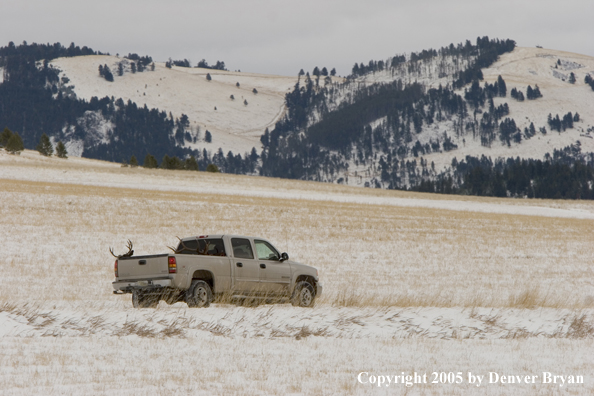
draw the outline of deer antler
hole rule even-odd
[[[205,247],[201,251],[200,247],[199,238],[196,237],[197,244],[196,248],[191,248],[185,245],[182,239],[176,236],[176,237],[179,241],[181,245],[181,248],[175,248],[170,246],[166,246],[176,254],[178,254],[185,250],[187,251],[194,252],[199,255],[209,255],[208,251],[209,253],[210,242],[205,241]]]
[[[201,254],[199,250],[199,246],[195,249],[187,247],[184,243],[182,239],[176,236],[176,237],[179,241],[181,245],[181,248],[174,248],[170,246],[167,247],[172,250],[175,254],[178,254],[184,250],[191,251],[195,251],[199,254]]]
[[[129,257],[133,256],[134,251],[133,248],[133,243],[129,240],[128,239],[127,244],[128,252],[125,253],[121,255],[115,255],[112,248],[109,249],[111,254],[118,259],[124,257]]]

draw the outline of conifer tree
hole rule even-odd
[[[44,133],[43,133],[40,139],[40,143],[36,146],[36,150],[41,154],[45,156],[51,156],[53,153],[54,149],[48,136]]]
[[[193,156],[189,156],[191,157],[186,158],[184,165],[184,169],[189,170],[198,171],[199,169],[199,167],[196,158]]]
[[[63,142],[61,141],[59,141],[56,146],[56,155],[57,157],[65,159],[68,158],[67,155],[67,150]]]
[[[130,159],[129,164],[132,167],[136,167],[138,166],[138,162],[136,157],[134,156],[136,155],[132,155]]]
[[[499,75],[497,80],[498,94],[499,97],[506,97],[507,90],[505,82],[503,79],[501,75]]]
[[[206,169],[207,172],[218,173],[220,172],[219,167],[218,169],[217,165],[211,163],[209,163]]]
[[[18,133],[14,132],[8,141],[5,147],[6,151],[12,154],[20,154],[20,152],[24,150],[24,145],[22,140]]]
[[[206,78],[207,81],[211,81],[212,79],[211,75],[209,74],[211,73],[207,73]]]
[[[157,160],[156,159],[153,155],[149,154],[148,153],[145,157],[143,165],[144,168],[157,168],[158,166]]]
[[[4,130],[0,135],[0,146],[5,147],[13,134],[6,126]]]

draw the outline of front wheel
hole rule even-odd
[[[203,307],[205,308],[209,306],[213,299],[212,288],[204,281],[193,281],[186,295],[186,302],[189,308]]]
[[[306,281],[302,281],[297,284],[294,291],[293,296],[291,300],[292,305],[296,306],[305,307],[313,307],[315,298],[315,291],[313,287],[310,283]]]

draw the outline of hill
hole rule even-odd
[[[594,198],[594,122],[593,91],[594,57],[537,48],[517,48],[512,40],[492,40],[486,37],[457,44],[355,65],[347,78],[325,76],[316,71],[295,77],[271,76],[202,68],[183,67],[155,62],[149,57],[115,57],[73,47],[25,45],[0,49],[0,66],[4,70],[0,91],[0,121],[22,134],[26,148],[34,148],[43,132],[55,141],[63,140],[71,154],[126,163],[133,154],[140,162],[150,154],[166,165],[168,156],[195,157],[202,170],[211,162],[227,173],[251,174],[383,188],[484,195]],[[586,165],[584,173],[577,163]]]
[[[146,106],[150,109],[155,108],[172,114],[176,119],[185,114],[189,120],[188,132],[192,135],[198,137],[197,141],[184,141],[182,145],[195,149],[217,150],[220,146],[226,153],[230,150],[242,154],[260,146],[259,138],[267,127],[272,127],[284,113],[284,95],[296,84],[296,77],[289,77],[187,67],[174,66],[167,68],[164,63],[154,62],[154,70],[131,73],[131,60],[114,56],[99,55],[59,58],[51,61],[50,65],[58,69],[60,78],[67,78],[78,98],[90,101],[92,97],[109,97],[122,98],[124,102],[131,101],[140,107]],[[124,74],[120,76],[116,75],[111,82],[100,76],[98,72],[99,65],[106,65],[115,72],[121,62],[124,66]],[[212,133],[212,143],[204,142],[205,131]],[[210,81],[206,79],[207,73],[212,77]]]

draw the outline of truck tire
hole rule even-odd
[[[143,292],[139,290],[134,290],[132,293],[132,303],[134,308],[156,308],[158,304],[159,300],[154,296]]]
[[[213,299],[213,296],[211,288],[207,282],[203,281],[193,281],[191,285],[186,294],[186,302],[189,308],[205,308],[209,306]]]
[[[313,307],[315,298],[315,291],[313,287],[310,283],[306,281],[302,281],[297,284],[294,291],[291,301],[292,305],[302,307]]]

